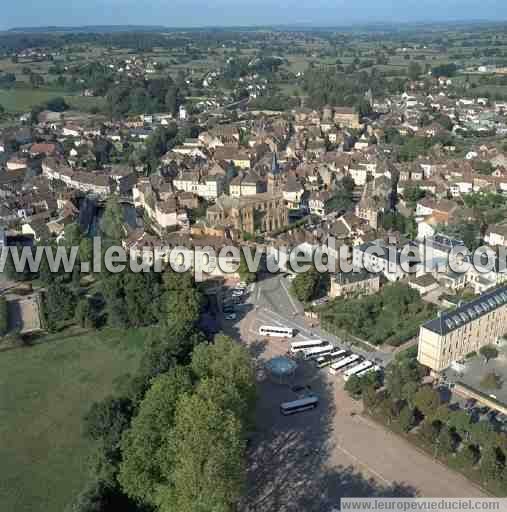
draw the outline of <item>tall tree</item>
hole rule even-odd
[[[160,505],[161,511],[177,510],[182,512],[215,511],[233,512],[236,508],[244,483],[244,457],[245,443],[242,437],[242,424],[231,411],[224,409],[212,399],[206,399],[197,395],[188,395],[183,398],[178,406],[174,436],[175,446],[174,503],[169,493],[165,493],[164,500]]]
[[[175,453],[181,449],[176,448],[172,440],[174,433],[176,405],[183,393],[190,391],[192,386],[189,372],[183,368],[176,368],[156,378],[140,405],[139,412],[132,422],[132,426],[125,434],[122,441],[122,450],[123,460],[120,466],[119,480],[124,490],[131,497],[155,505],[160,505],[166,495],[172,491],[174,484],[174,467]]]

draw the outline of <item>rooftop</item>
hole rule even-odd
[[[438,317],[423,324],[423,327],[440,335],[445,335],[454,330],[460,328],[464,325],[481,317],[497,309],[507,303],[507,287],[502,287],[483,294],[479,297],[450,311],[442,313]]]

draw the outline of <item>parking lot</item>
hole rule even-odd
[[[248,492],[241,509],[246,512],[289,511],[328,511],[337,506],[340,496],[412,496],[443,497],[482,496],[481,491],[473,486],[468,480],[436,462],[399,437],[388,432],[362,415],[361,403],[353,401],[344,390],[344,384],[342,375],[332,376],[326,368],[318,370],[312,362],[298,360],[298,367],[292,379],[279,383],[270,378],[264,364],[274,357],[287,354],[290,342],[279,339],[259,337],[259,325],[290,326],[298,331],[293,341],[326,337],[306,323],[299,305],[287,292],[287,288],[272,279],[247,289],[241,306],[235,308],[237,319],[223,323],[225,330],[249,347],[256,361],[259,397],[257,415],[257,430],[253,435],[249,455]],[[319,398],[318,408],[289,416],[280,415],[280,403],[297,399],[306,394],[316,394]],[[371,360],[379,354],[362,352],[338,340],[335,344]],[[380,354],[380,362],[386,358]]]

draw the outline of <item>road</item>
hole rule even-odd
[[[393,354],[377,350],[367,351],[351,345],[351,343],[323,330],[319,327],[310,328],[304,317],[304,308],[289,292],[290,282],[284,277],[280,275],[274,275],[255,284],[248,300],[258,311],[257,317],[259,321],[254,327],[258,328],[259,324],[270,325],[282,325],[296,329],[298,333],[297,339],[320,338],[328,340],[338,347],[348,348],[368,359],[380,359],[383,365],[387,365],[393,358]]]
[[[263,512],[330,511],[338,505],[341,496],[369,497],[373,496],[476,497],[485,495],[464,478],[416,449],[402,438],[391,433],[362,415],[361,404],[352,400],[344,390],[342,378],[333,377],[325,370],[318,371],[310,364],[301,362],[294,380],[287,384],[274,383],[264,372],[264,361],[287,352],[287,342],[280,340],[259,340],[258,326],[262,324],[287,325],[299,330],[298,337],[307,338],[313,333],[319,337],[322,333],[305,325],[302,308],[288,293],[288,283],[279,276],[273,276],[254,285],[236,323],[226,325],[226,330],[248,345],[256,360],[259,398],[257,413],[257,431],[253,436],[249,456],[247,494],[240,508],[241,512]],[[318,409],[287,417],[279,414],[279,403],[298,397],[292,389],[294,384],[310,387],[321,398]],[[341,342],[326,334],[324,338]]]

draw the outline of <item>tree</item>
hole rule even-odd
[[[59,280],[56,280],[50,284],[45,295],[44,304],[45,302],[46,321],[50,330],[56,330],[62,326],[67,321],[73,318],[76,304],[76,297],[70,289]]]
[[[412,428],[414,419],[414,413],[413,409],[408,406],[404,406],[401,410],[399,416],[398,421],[401,428],[404,432],[408,432]]]
[[[108,482],[98,479],[93,479],[77,497],[73,503],[64,510],[67,512],[108,512],[112,510],[120,510],[123,512],[143,512],[139,505],[131,500],[120,491],[117,486],[113,486]]]
[[[419,436],[427,442],[433,445],[437,441],[439,434],[438,423],[430,420],[425,420],[421,425],[418,431]]]
[[[479,351],[482,356],[486,359],[486,362],[488,362],[492,359],[494,359],[498,357],[499,353],[497,349],[494,346],[490,345],[486,345],[482,347],[481,347]]]
[[[171,86],[167,91],[165,98],[165,106],[173,115],[177,115],[179,110],[180,105],[182,104],[184,100],[181,93],[179,87],[175,86]]]
[[[399,411],[399,405],[398,407],[399,402],[394,402],[390,398],[386,397],[379,403],[378,408],[381,414],[389,425],[398,417]]]
[[[1,103],[0,105],[0,116],[4,114],[5,112],[5,108]]]
[[[101,224],[102,231],[109,240],[111,242],[119,244],[125,235],[124,220],[124,215],[123,210],[119,202],[117,197],[113,195],[107,201]]]
[[[492,482],[499,479],[503,469],[499,461],[497,449],[492,447],[487,447],[482,453],[480,461],[480,471],[482,480],[487,483]]]
[[[84,298],[80,299],[76,306],[75,315],[75,319],[79,326],[86,328],[95,328],[97,320],[94,313],[93,309],[88,298]]]
[[[139,384],[145,388],[153,377],[166,372],[178,365],[185,365],[190,362],[192,352],[196,346],[206,341],[202,334],[183,322],[180,322],[169,327],[151,330],[147,340],[145,351],[141,361],[140,370],[140,375],[142,380]],[[141,394],[145,392],[142,388]]]
[[[250,425],[254,423],[254,416],[256,396],[256,389],[254,371],[250,355],[247,349],[225,335],[216,335],[213,345],[201,344],[196,347],[192,355],[191,367],[194,374],[199,380],[214,379],[222,384],[225,390],[235,388],[245,404],[244,410],[245,416],[239,416],[244,425]]]
[[[494,372],[490,372],[481,379],[480,384],[484,389],[491,390],[500,389],[502,386],[502,382],[501,377]]]
[[[298,273],[292,284],[292,290],[297,298],[302,302],[307,302],[313,299],[318,290],[320,280],[320,276],[315,267],[311,267],[308,271]]]
[[[102,461],[109,465],[111,473],[116,474],[121,458],[121,441],[123,433],[128,429],[134,412],[132,402],[130,399],[122,397],[107,397],[101,401],[94,403],[86,414],[83,421],[85,434],[93,440],[99,442],[99,448],[102,452]]]
[[[242,434],[243,428],[239,419],[230,411],[221,407],[211,397],[206,399],[195,394],[184,396],[178,406],[174,436],[173,450],[175,454],[174,477],[174,503],[170,492],[165,492],[160,504],[162,510],[175,510],[186,512],[219,510],[225,512],[233,512],[241,495],[245,474],[245,442]]]
[[[202,305],[202,296],[195,286],[183,288],[179,290],[168,290],[162,295],[161,310],[161,319],[167,325],[179,322],[184,322],[189,325],[193,325],[198,321]]]
[[[417,409],[425,416],[431,416],[432,413],[437,410],[440,404],[440,397],[437,391],[433,390],[430,386],[423,386],[415,395],[414,400],[414,404]]]
[[[367,411],[374,412],[378,406],[382,399],[376,389],[372,386],[368,386],[363,390],[362,394],[363,402],[364,406]]]
[[[455,462],[458,468],[465,469],[469,469],[473,467],[477,463],[479,456],[477,449],[475,445],[465,444],[462,448],[457,454]]]
[[[41,75],[37,73],[31,72],[29,76],[29,80],[32,87],[37,88],[43,85],[44,84],[44,80],[42,76]]]
[[[245,257],[242,251],[240,257],[240,265],[238,271],[241,281],[249,284],[256,281],[257,277],[258,268],[252,272],[249,268]]]
[[[410,79],[414,81],[419,79],[420,75],[421,75],[422,71],[421,65],[417,62],[413,61],[411,61],[408,67],[408,75]]]
[[[366,117],[371,114],[372,110],[372,107],[369,101],[364,98],[361,98],[358,102],[356,106],[356,110],[358,113],[360,118]]]
[[[192,385],[188,369],[179,367],[171,370],[167,373],[156,377],[141,404],[137,416],[133,419],[131,427],[125,434],[121,443],[123,457],[118,478],[121,485],[128,496],[155,505],[161,504],[161,494],[165,495],[174,485],[174,466],[175,454],[180,448],[176,450],[172,440],[174,435],[175,417],[177,403],[181,396],[192,389]]]
[[[443,426],[441,430],[437,440],[438,450],[438,454],[442,455],[447,456],[454,452],[456,445],[455,440],[450,430],[447,426]]]
[[[462,437],[466,439],[469,437],[472,424],[472,418],[470,414],[463,410],[453,411],[453,412],[449,414],[448,421],[449,427],[454,428],[457,433]]]
[[[425,197],[426,191],[422,189],[418,186],[412,186],[406,187],[403,191],[403,196],[408,203],[413,206],[421,199]]]
[[[6,300],[4,296],[0,296],[0,336],[4,336],[8,331],[9,324],[8,311],[8,305]]]
[[[46,106],[47,109],[54,112],[63,112],[67,110],[68,110],[69,106],[63,97],[56,97],[47,101]]]

